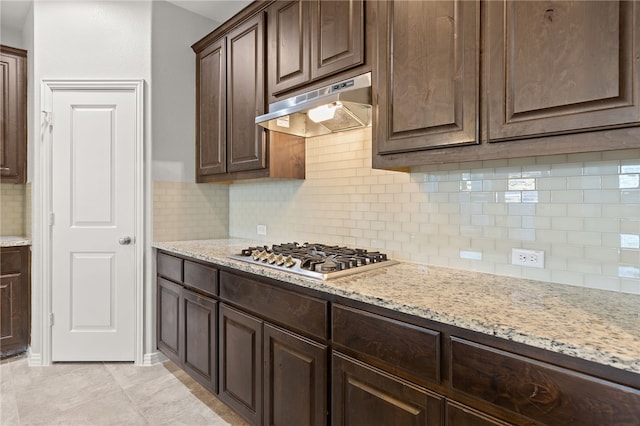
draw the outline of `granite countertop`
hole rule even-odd
[[[271,278],[387,308],[424,318],[587,360],[640,374],[640,296],[453,269],[402,262],[392,266],[325,281],[313,279],[262,266],[229,259],[227,255],[238,254],[242,248],[266,243],[240,239],[220,239],[153,243],[156,248]]]
[[[0,247],[10,247],[23,246],[27,246],[31,245],[31,240],[25,237],[17,236],[0,236]]]

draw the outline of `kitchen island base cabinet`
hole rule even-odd
[[[334,353],[332,357],[332,426],[382,426],[386,425],[403,426],[415,426],[442,425],[444,398],[396,377],[357,361],[339,353]]]

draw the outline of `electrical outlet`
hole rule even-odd
[[[523,249],[513,248],[512,250],[511,263],[514,265],[531,267],[538,268],[544,268],[544,251]]]
[[[267,236],[267,229],[266,225],[257,225],[257,235]]]

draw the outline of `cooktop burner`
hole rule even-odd
[[[271,246],[261,246],[244,248],[239,255],[231,255],[230,258],[251,263],[257,263],[270,267],[324,280],[339,277],[395,264],[398,263],[387,258],[386,254],[376,251],[315,243],[307,243],[301,244],[294,242],[292,243],[275,244]]]

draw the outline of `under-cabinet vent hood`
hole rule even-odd
[[[268,113],[257,117],[254,122],[270,130],[305,137],[310,137],[365,127],[371,125],[371,72],[271,104]]]

